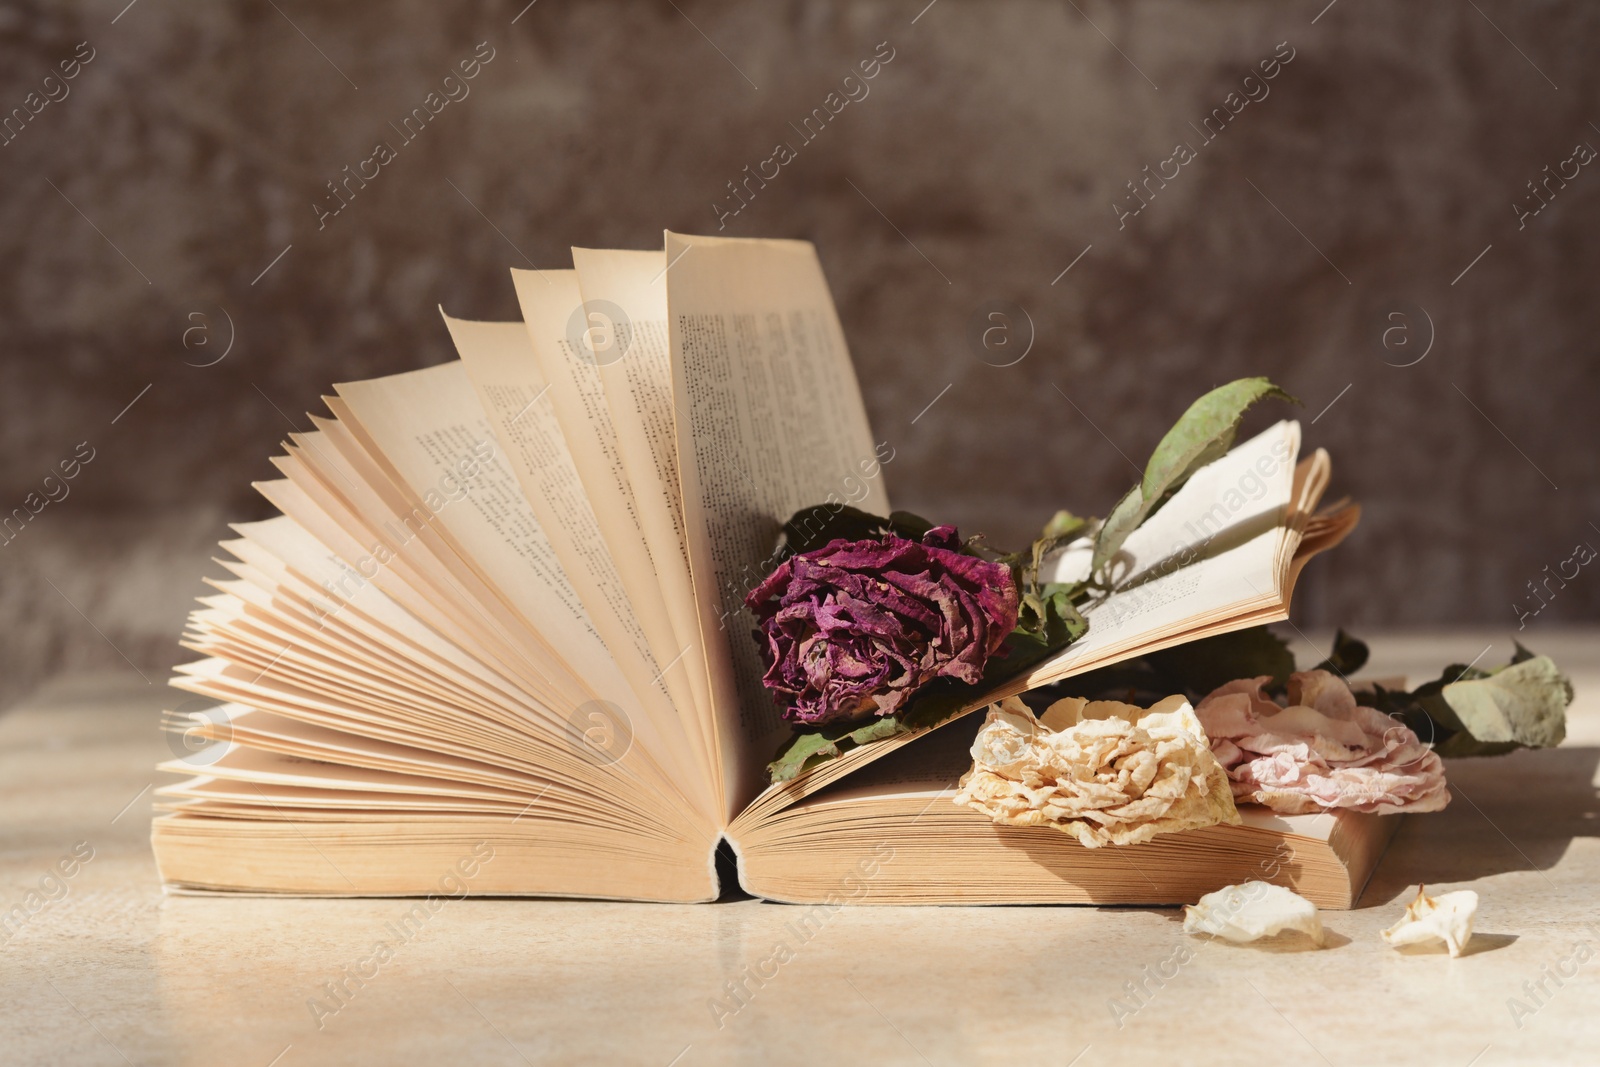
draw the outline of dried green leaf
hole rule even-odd
[[[1313,669],[1333,672],[1347,679],[1365,665],[1369,657],[1369,649],[1365,643],[1339,629],[1336,633],[1332,652]]]
[[[1477,755],[1477,746],[1554,747],[1565,737],[1565,710],[1574,695],[1572,685],[1548,656],[1537,656],[1511,664],[1486,678],[1458,681],[1444,686],[1441,694],[1463,729],[1438,747],[1443,756]]]
[[[1440,677],[1407,692],[1377,688],[1371,697],[1372,705],[1399,718],[1445,757],[1498,755],[1523,747],[1553,747],[1565,737],[1565,711],[1573,696],[1572,684],[1547,656],[1528,655],[1518,646],[1517,656],[1505,667],[1487,671],[1457,664],[1446,669]]]
[[[782,539],[773,559],[780,560],[789,556],[817,550],[838,539],[857,541],[875,538],[888,534],[919,542],[936,524],[909,511],[894,511],[887,518],[871,514],[850,506],[825,504],[798,510],[782,528]]]
[[[1040,537],[1041,541],[1058,541],[1078,536],[1091,521],[1075,515],[1070,511],[1063,509],[1057,511],[1045,526]]]
[[[900,537],[912,540],[920,541],[936,524],[909,511],[898,510],[891,512],[887,525],[888,531]]]
[[[1178,489],[1197,470],[1224,455],[1232,445],[1244,413],[1257,401],[1273,396],[1298,404],[1297,400],[1262,376],[1237,380],[1212,390],[1196,400],[1161,440],[1147,464],[1142,481],[1120,500],[1100,530],[1090,568],[1096,574],[1115,554],[1126,539],[1170,494]]]
[[[803,771],[838,757],[857,747],[935,724],[960,708],[962,701],[953,689],[972,691],[977,687],[967,686],[949,687],[939,683],[949,681],[941,679],[921,691],[902,715],[876,718],[857,725],[844,724],[800,730],[784,742],[775,758],[766,768],[773,783],[791,780]]]
[[[829,736],[830,731],[814,730],[796,733],[784,743],[776,757],[767,767],[771,782],[776,783],[793,779],[812,761],[819,762],[838,756],[841,752],[837,745],[837,737]]]

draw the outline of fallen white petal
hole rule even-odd
[[[1381,933],[1385,941],[1395,947],[1438,940],[1444,942],[1451,957],[1459,956],[1470,939],[1478,900],[1477,894],[1469,890],[1453,891],[1429,898],[1424,894],[1423,887],[1419,886],[1418,896],[1406,909],[1405,914],[1392,926]]]
[[[1241,944],[1290,930],[1305,933],[1319,948],[1324,942],[1324,933],[1316,907],[1312,902],[1286,888],[1262,881],[1251,881],[1238,885],[1233,885],[1203,896],[1198,903],[1185,908],[1184,931],[1193,934],[1204,933]]]

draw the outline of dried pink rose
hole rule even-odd
[[[1405,725],[1373,708],[1360,706],[1344,681],[1327,671],[1315,670],[1292,674],[1288,683],[1288,706],[1281,707],[1262,692],[1270,677],[1234,680],[1213,691],[1195,709],[1218,759],[1228,771],[1235,800],[1258,802],[1283,814],[1301,814],[1336,808],[1379,814],[1443,810],[1450,800],[1441,759]]]

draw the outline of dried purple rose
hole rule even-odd
[[[836,540],[819,549],[787,558],[745,601],[761,623],[757,636],[767,668],[763,683],[776,697],[787,720],[814,726],[895,714],[920,687],[943,676],[974,684],[1018,622],[1019,596],[1010,567],[962,553],[956,529],[941,525],[928,531],[919,542],[892,535],[861,541]]]

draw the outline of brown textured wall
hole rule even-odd
[[[62,666],[171,663],[182,616],[225,520],[263,515],[247,483],[272,473],[265,457],[331,381],[393,372],[449,357],[435,305],[472,318],[515,314],[506,266],[563,264],[569,245],[657,246],[662,227],[716,233],[729,182],[788,142],[796,156],[725,227],[731,234],[799,236],[816,241],[834,289],[877,432],[897,450],[886,474],[897,504],[1015,541],[1058,506],[1103,513],[1184,403],[1213,382],[1265,372],[1304,399],[1308,441],[1335,453],[1337,485],[1368,507],[1360,534],[1309,574],[1297,612],[1303,625],[1489,621],[1516,628],[1513,602],[1584,539],[1600,548],[1595,287],[1600,168],[1569,163],[1579,142],[1600,146],[1598,10],[1580,3],[1148,2],[642,3],[310,4],[306,3],[12,3],[0,12],[0,109],[37,107],[48,74],[86,40],[94,58],[0,149],[0,511],[13,508],[84,441],[95,457],[0,555],[0,699]],[[326,182],[361,160],[482,41],[494,52],[461,100],[449,104],[336,216],[317,222]],[[894,56],[812,141],[794,129],[863,60]],[[1528,629],[1600,615],[1600,567],[1563,587]],[[1196,131],[1258,65],[1294,55],[1212,141]],[[1519,224],[1514,206],[1547,165],[1577,176],[1548,184],[1548,206]],[[1010,348],[974,344],[975,317],[1008,306]],[[1146,167],[1172,175],[1138,215],[1117,216]],[[1185,141],[1195,158],[1163,165]]]

